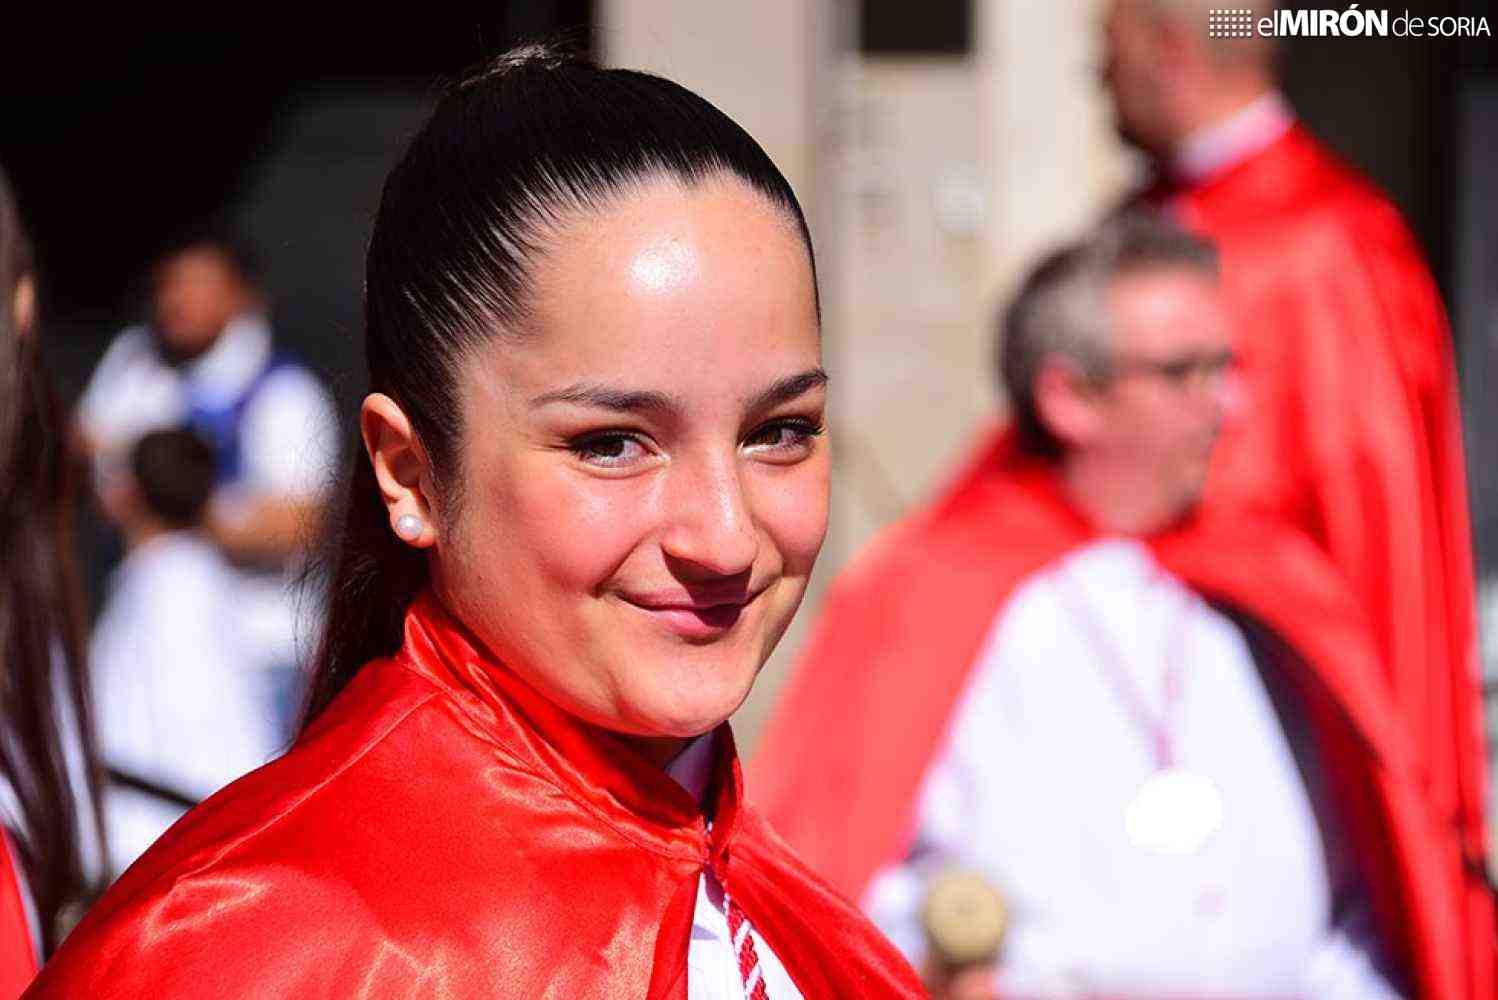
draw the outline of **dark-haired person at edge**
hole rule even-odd
[[[71,560],[69,528],[71,511],[66,439],[50,385],[40,362],[36,316],[37,286],[28,239],[6,177],[0,173],[0,518],[0,672],[0,919],[0,998],[18,997],[35,974],[42,956],[56,947],[70,919],[86,901],[100,867],[99,791],[82,650],[80,600]]]
[[[1420,252],[1394,205],[1299,124],[1279,91],[1272,39],[1213,39],[1206,28],[1213,0],[1114,0],[1105,23],[1106,79],[1118,130],[1154,164],[1155,180],[1137,199],[1218,243],[1241,364],[1238,411],[1228,419],[1208,484],[1208,498],[1280,517],[1311,535],[1345,577],[1374,624],[1387,684],[1412,729],[1430,807],[1461,835],[1446,840],[1445,878],[1466,894],[1465,917],[1450,932],[1464,940],[1468,970],[1464,996],[1482,1000],[1498,995],[1498,935],[1486,866],[1486,776],[1471,543],[1455,373],[1444,309]],[[1259,17],[1273,5],[1245,3]]]
[[[449,90],[387,180],[367,255],[366,342],[372,391],[361,407],[362,454],[352,480],[307,725],[291,751],[190,811],[112,887],[38,979],[37,997],[560,997],[795,998],[916,996],[922,987],[898,951],[793,855],[745,802],[729,718],[797,609],[825,531],[830,476],[817,297],[809,233],[791,188],[755,141],[709,103],[669,81],[532,47],[502,57]]]
[[[88,646],[99,748],[114,777],[104,792],[111,875],[118,875],[192,805],[281,752],[280,734],[252,707],[264,700],[252,641],[241,634],[236,577],[202,527],[217,475],[213,448],[188,429],[149,431],[132,448],[128,474],[115,501],[128,552],[116,570]],[[147,783],[144,789],[117,778],[122,774]],[[174,789],[182,799],[167,799],[161,789]]]
[[[1425,800],[1407,726],[1381,681],[1373,634],[1343,579],[1311,540],[1280,522],[1198,504],[1225,404],[1232,338],[1212,247],[1151,215],[1124,216],[1037,267],[1005,314],[1000,370],[1014,419],[941,497],[878,540],[837,583],[751,766],[749,785],[772,825],[832,884],[855,898],[931,978],[934,994],[956,997],[1160,999],[1166,997],[1347,1000],[1466,997],[1458,892],[1439,872],[1451,832]],[[953,962],[937,904],[953,870],[983,880],[1009,915],[1007,932],[980,957]]]

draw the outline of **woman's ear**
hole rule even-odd
[[[363,401],[360,413],[361,435],[388,514],[392,531],[406,543],[418,548],[431,547],[436,541],[432,499],[429,494],[429,485],[432,481],[428,459],[406,415],[394,400],[380,393],[371,393]]]

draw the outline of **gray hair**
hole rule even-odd
[[[1107,301],[1108,291],[1120,277],[1143,271],[1186,268],[1216,278],[1219,267],[1217,249],[1209,242],[1188,233],[1156,214],[1135,211],[1113,217],[1084,239],[1054,252],[1033,269],[1001,315],[996,357],[1001,385],[1006,392],[1021,445],[1044,455],[1058,455],[1061,447],[1038,416],[1033,385],[1046,361],[1059,356],[1070,361],[1086,376],[1100,381],[1109,377],[1112,361],[1112,328]]]

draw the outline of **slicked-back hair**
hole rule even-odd
[[[762,196],[800,234],[816,284],[811,240],[801,208],[787,180],[751,136],[709,102],[673,82],[643,72],[601,68],[555,46],[529,45],[510,51],[469,73],[449,88],[386,181],[368,250],[364,291],[365,343],[371,390],[390,396],[405,412],[434,469],[435,488],[445,517],[462,503],[457,447],[462,435],[457,377],[464,359],[492,339],[527,337],[538,263],[571,226],[650,184],[665,181],[690,189],[718,178],[734,178]],[[346,489],[339,537],[330,564],[327,618],[314,666],[306,718],[310,722],[367,661],[393,653],[401,642],[404,611],[427,580],[425,555],[394,538],[368,458],[359,453]]]
[[[1048,255],[1029,274],[1000,316],[996,356],[999,380],[1007,398],[1020,444],[1031,452],[1055,458],[1061,454],[1060,444],[1041,419],[1035,403],[1034,385],[1043,367],[1054,358],[1066,359],[1086,377],[1102,381],[1109,375],[1113,358],[1113,323],[1109,314],[1108,291],[1121,277],[1150,270],[1194,270],[1215,279],[1218,273],[1218,253],[1212,243],[1188,233],[1157,214],[1137,211],[1113,217],[1085,238]]]

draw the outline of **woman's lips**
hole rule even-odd
[[[660,626],[684,638],[705,639],[721,636],[731,630],[748,606],[758,596],[758,591],[739,600],[712,604],[700,603],[647,603],[621,595],[624,602],[648,617]]]

